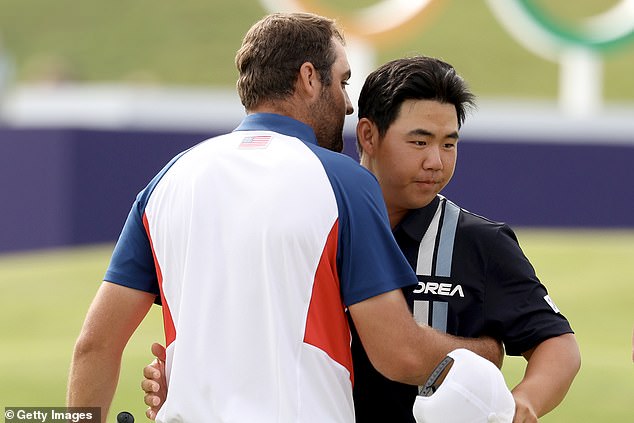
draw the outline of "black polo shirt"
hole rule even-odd
[[[410,212],[393,231],[398,244],[418,276],[418,285],[402,289],[416,320],[450,334],[465,337],[491,336],[502,341],[508,355],[519,355],[551,337],[573,332],[566,318],[560,313],[536,275],[533,267],[522,251],[514,233],[508,225],[492,221],[464,210],[442,196],[437,196],[428,206]],[[414,422],[412,407],[419,387],[390,381],[375,370],[369,361],[353,327],[352,350],[355,376],[354,395],[356,416],[359,423],[389,422]]]

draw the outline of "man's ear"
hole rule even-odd
[[[358,143],[359,143],[362,151],[359,153],[369,156],[373,156],[378,146],[379,138],[379,131],[375,124],[367,118],[362,118],[358,121],[356,130]]]
[[[315,68],[312,63],[308,62],[304,62],[300,67],[298,76],[297,85],[298,90],[303,94],[308,96],[312,98],[320,95],[321,89],[321,83],[318,72]]]

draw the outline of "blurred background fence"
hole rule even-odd
[[[562,107],[562,84],[573,77],[566,73],[563,59],[543,57],[517,42],[505,27],[515,21],[494,9],[493,0],[411,1],[429,8],[398,28],[370,36],[355,26],[356,11],[386,4],[397,8],[398,1],[310,1],[254,0],[218,1],[184,0],[178,3],[141,0],[133,4],[119,0],[103,4],[97,2],[0,0],[0,56],[5,63],[0,90],[0,225],[0,252],[115,241],[135,194],[173,155],[207,138],[234,128],[244,114],[232,86],[236,78],[232,58],[246,29],[271,8],[305,4],[340,20],[350,37],[349,54],[358,85],[372,67],[392,58],[415,54],[437,56],[453,64],[479,97],[479,109],[469,117],[462,131],[457,175],[443,193],[471,211],[521,227],[634,228],[634,46],[627,28],[620,44],[608,50],[581,45],[593,56],[594,105],[572,112]],[[564,2],[509,0],[574,29],[633,1],[599,0]],[[356,156],[353,115],[346,123],[346,154]]]
[[[496,122],[484,122],[487,113],[482,112],[464,128],[460,145],[459,163],[453,180],[445,190],[445,195],[474,212],[518,226],[590,228],[634,228],[634,125],[610,123],[608,128],[603,128],[599,120],[580,122],[555,121],[530,110],[498,110],[491,119]],[[0,191],[3,195],[0,217],[3,228],[0,238],[0,252],[115,241],[136,194],[172,156],[204,139],[233,128],[240,118],[229,114],[224,124],[202,129],[193,124],[191,129],[105,128],[97,125],[56,127],[29,125],[25,127],[0,128]],[[346,153],[356,156],[353,133],[346,132]],[[513,118],[515,112],[525,116],[527,128]]]

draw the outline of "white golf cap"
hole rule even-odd
[[[417,397],[413,407],[413,415],[418,423],[512,423],[515,411],[515,403],[513,397],[506,384],[502,373],[493,363],[466,349],[458,349],[449,353],[436,369]],[[441,384],[436,389],[432,386],[445,367],[453,363]]]

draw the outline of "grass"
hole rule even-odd
[[[634,268],[631,261],[634,256],[634,231],[546,231],[524,230],[518,232],[524,250],[536,268],[540,278],[547,286],[558,306],[571,322],[582,352],[582,367],[563,405],[539,421],[546,422],[634,422],[634,410],[631,405],[631,399],[634,392],[634,365],[631,358],[632,348],[631,342],[634,323],[634,312],[632,306],[634,295]],[[506,361],[505,372],[509,385],[520,379],[524,362],[523,358]]]
[[[205,0],[181,0],[177,2],[135,1],[113,0],[106,2],[63,0],[0,0],[0,32],[18,64],[19,81],[30,81],[51,78],[52,74],[67,73],[69,77],[84,81],[138,81],[177,85],[233,86],[236,78],[233,57],[246,30],[266,12],[258,0],[209,1]],[[477,95],[483,97],[517,97],[539,99],[553,99],[557,97],[558,66],[528,52],[506,33],[490,11],[485,0],[436,0],[437,10],[430,18],[410,29],[406,35],[376,47],[377,64],[398,57],[417,53],[441,57],[453,64],[469,83]],[[609,101],[634,102],[634,79],[630,76],[634,61],[634,44],[605,56],[604,77],[605,98]],[[552,2],[540,0],[538,4],[560,22],[573,26],[615,4],[616,0],[581,0],[573,2]],[[376,4],[379,0],[306,0],[330,11],[329,16],[345,20],[360,7]]]
[[[632,307],[634,271],[631,260],[634,255],[634,231],[567,231],[523,229],[518,231],[522,246],[559,307],[572,323],[582,350],[582,368],[563,405],[539,421],[547,423],[588,421],[619,422],[634,421],[634,410],[631,405],[634,382],[634,365],[631,361],[631,340],[634,312]],[[99,284],[108,261],[111,245],[0,255],[0,330],[3,335],[2,359],[0,363],[0,406],[58,406],[64,403],[67,375],[73,345],[89,303]],[[159,307],[153,307],[150,315],[131,340],[126,351],[118,390],[112,407],[113,413],[124,410],[130,411],[142,422],[145,408],[139,386],[142,368],[150,359],[149,347],[152,341],[163,339]],[[504,369],[507,380],[511,386],[521,377],[523,359],[507,358]]]
[[[0,363],[0,407],[13,406],[60,406],[64,404],[67,378],[73,346],[89,304],[99,285],[108,262],[112,246],[98,246],[82,248],[0,256],[0,288],[3,294],[0,300],[0,331],[3,335],[3,358]],[[149,349],[151,342],[163,340],[159,307],[154,307],[130,342],[130,346],[125,353],[119,388],[112,407],[114,411],[128,410],[138,417],[143,415],[144,409],[140,387],[142,367],[149,362]]]

